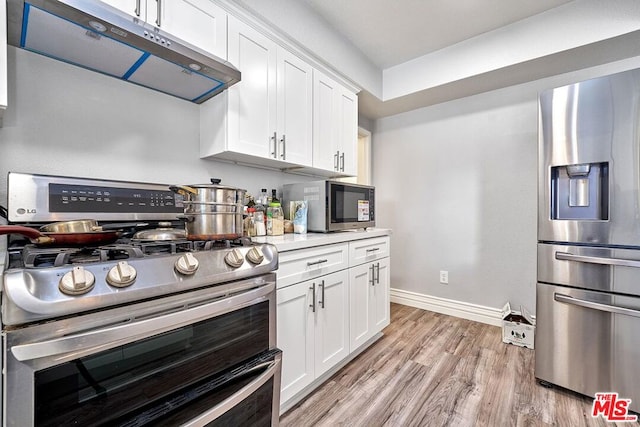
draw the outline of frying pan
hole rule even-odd
[[[119,232],[115,231],[100,231],[78,232],[41,232],[35,229],[27,227],[14,225],[4,225],[0,227],[0,235],[13,234],[19,234],[28,238],[33,243],[39,245],[56,245],[63,246],[68,245],[72,246],[93,245],[98,245],[112,243],[119,237]]]

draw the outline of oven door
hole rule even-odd
[[[280,359],[275,347],[275,275],[271,273],[260,277],[62,320],[6,331],[4,338],[4,359],[5,385],[3,419],[6,426],[113,425],[160,425],[162,420],[175,420],[169,424],[216,425],[218,420],[235,413],[231,402],[246,405],[241,413],[252,420],[268,420],[267,426],[278,417]]]

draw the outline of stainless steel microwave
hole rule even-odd
[[[325,232],[372,227],[375,226],[375,187],[336,181],[324,180],[283,185],[283,198],[285,203],[292,201],[307,201],[307,230],[315,232]]]

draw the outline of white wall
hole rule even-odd
[[[537,214],[537,94],[540,90],[640,66],[640,57],[617,63],[502,89],[377,120],[373,136],[373,175],[377,193],[377,225],[393,229],[391,283],[393,288],[495,308],[499,308],[508,300],[516,305],[523,304],[531,311],[535,310]],[[449,270],[449,285],[439,284],[439,270]]]
[[[223,184],[244,188],[254,194],[263,187],[280,189],[283,183],[305,181],[308,177],[199,159],[199,106],[191,103],[22,50],[8,47],[8,70],[9,104],[0,133],[0,204],[6,205],[6,178],[9,171],[167,183],[207,183],[210,177],[221,177]]]

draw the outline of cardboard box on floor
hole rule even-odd
[[[510,343],[515,345],[532,349],[534,348],[535,323],[530,313],[522,306],[520,306],[520,311],[513,311],[508,301],[502,309],[502,341],[505,343]]]

